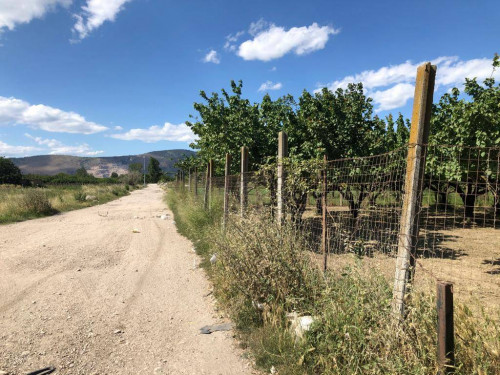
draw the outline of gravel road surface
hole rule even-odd
[[[55,374],[250,374],[254,372],[249,361],[244,358],[230,332],[217,332],[202,336],[198,331],[202,326],[224,322],[216,311],[204,272],[194,265],[200,262],[193,250],[191,242],[177,233],[172,217],[162,200],[163,192],[156,184],[106,204],[40,219],[0,226],[0,373],[23,374],[49,366],[56,367]],[[158,215],[169,215],[165,221]]]

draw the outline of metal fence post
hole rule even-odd
[[[242,145],[241,150],[241,174],[240,197],[240,213],[241,217],[245,216],[248,204],[248,175],[247,177],[248,169],[248,157],[249,153],[248,151],[248,147]]]
[[[284,185],[286,177],[286,173],[285,169],[283,165],[283,159],[288,156],[288,146],[287,135],[284,131],[280,131],[278,137],[278,159],[277,182],[277,219],[280,226],[283,222],[285,217],[285,202]]]
[[[423,179],[425,163],[425,147],[428,141],[436,68],[428,62],[419,66],[417,71],[410,136],[408,150],[404,192],[405,192],[401,216],[396,264],[395,279],[393,291],[393,312],[398,319],[402,319],[404,315],[404,298],[407,292],[408,285],[411,281],[413,276],[418,235],[418,222],[422,196]]]
[[[229,200],[230,178],[230,173],[231,155],[228,153],[226,153],[225,168],[224,194],[224,207],[223,222],[223,226],[224,230],[226,229],[229,212]]]
[[[453,309],[453,286],[451,283],[443,282],[437,282],[437,346],[438,344],[437,352],[439,371],[442,375],[454,373],[455,358],[454,355],[454,332]]]

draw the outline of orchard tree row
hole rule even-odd
[[[340,88],[333,92],[326,89],[313,93],[304,90],[298,100],[288,94],[273,101],[269,95],[265,95],[260,103],[252,103],[242,95],[243,83],[231,81],[231,89],[208,95],[205,91],[200,91],[201,101],[193,104],[197,115],[191,116],[187,124],[198,138],[190,146],[198,151],[196,156],[182,160],[177,166],[184,170],[205,166],[209,159],[214,160],[217,175],[223,175],[225,153],[233,155],[232,173],[239,173],[240,146],[249,147],[250,170],[263,170],[262,166],[275,162],[277,151],[277,133],[284,130],[288,136],[290,160],[296,163],[295,168],[307,161],[321,160],[325,154],[329,160],[379,155],[407,146],[410,122],[400,114],[383,118],[374,113],[373,100],[365,95],[362,84],[349,84],[346,89]],[[500,208],[498,178],[498,148],[500,144],[500,85],[491,77],[480,83],[475,79],[466,79],[462,91],[456,88],[445,94],[433,105],[426,173],[428,183],[426,188],[433,190],[443,199],[451,192],[459,194],[465,206],[473,207],[465,214],[473,216],[474,202],[478,195],[490,193],[494,196],[494,204]],[[492,65],[492,72],[500,66],[499,56],[495,54]],[[311,184],[308,190],[315,190],[315,185]],[[447,144],[453,147],[436,147]],[[345,192],[347,199],[350,192]]]

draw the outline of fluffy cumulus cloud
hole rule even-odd
[[[220,64],[220,59],[216,50],[210,50],[205,56],[203,59],[203,62],[208,63]]]
[[[424,62],[413,63],[409,60],[400,64],[383,67],[376,70],[367,70],[354,75],[350,75],[338,80],[331,82],[326,85],[318,85],[321,87],[325,86],[334,91],[340,88],[346,88],[349,83],[353,83],[362,82],[367,95],[372,97],[376,106],[376,111],[390,110],[404,106],[414,94],[414,84],[417,67]],[[431,63],[437,65],[436,90],[443,89],[448,89],[455,86],[461,88],[466,78],[476,78],[480,81],[492,76],[492,66],[491,59],[486,58],[466,60],[461,60],[455,56],[444,56],[432,60]],[[493,74],[493,78],[500,79],[500,71],[496,70]]]
[[[74,15],[76,22],[73,28],[73,31],[78,37],[81,40],[88,36],[90,32],[100,27],[105,21],[114,21],[118,13],[123,9],[125,4],[132,0],[87,0],[85,5],[81,7],[82,11],[78,14]]]
[[[66,145],[59,141],[55,139],[46,139],[39,137],[35,137],[27,133],[26,132],[25,136],[34,141],[39,145],[46,147],[43,149],[38,148],[39,150],[43,150],[44,154],[47,153],[53,155],[67,155],[90,156],[94,156],[102,153],[105,151],[96,151],[92,149],[89,145],[85,143],[72,146]]]
[[[22,146],[10,145],[2,141],[0,141],[0,156],[9,157],[23,156],[37,152],[43,150],[40,148],[29,146]]]
[[[282,83],[279,82],[275,83],[271,82],[273,81],[265,81],[267,82],[262,83],[258,90],[258,91],[262,92],[263,91],[278,90],[282,88]]]
[[[311,24],[310,26],[294,27],[287,30],[273,24],[267,24],[264,20],[260,20],[256,23],[252,23],[249,32],[254,38],[241,43],[236,54],[246,60],[255,60],[268,61],[279,58],[289,53],[294,53],[297,55],[302,55],[323,49],[328,41],[330,36],[339,33],[339,30],[329,26],[320,26],[316,23]]]
[[[166,122],[163,127],[157,126],[152,126],[146,129],[136,128],[138,129],[132,129],[124,133],[110,135],[114,138],[124,140],[138,140],[149,143],[152,143],[160,141],[173,141],[190,142],[194,140],[195,136],[189,127],[184,123],[177,125]]]
[[[19,24],[27,23],[36,18],[42,18],[47,12],[52,11],[59,6],[66,7],[72,3],[72,0],[0,0],[0,32],[6,29],[12,30]]]
[[[33,128],[53,132],[91,134],[101,132],[107,130],[107,127],[88,121],[82,116],[74,112],[67,112],[60,109],[40,104],[38,105],[31,105],[25,101],[14,98],[0,97],[0,126],[16,125],[21,124],[27,125]]]

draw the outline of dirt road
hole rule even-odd
[[[0,227],[0,370],[12,374],[23,374],[48,366],[55,366],[57,374],[251,374],[251,365],[237,348],[231,332],[216,332],[209,335],[199,335],[199,327],[220,322],[203,271],[195,266],[200,261],[192,250],[192,244],[177,233],[171,215],[162,202],[162,191],[158,186],[152,185],[128,196],[103,205],[50,217]],[[165,221],[158,217],[161,213],[170,215]]]

